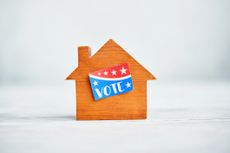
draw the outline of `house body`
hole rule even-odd
[[[76,88],[76,119],[81,120],[93,120],[114,119],[118,120],[125,119],[145,119],[147,114],[147,80],[153,80],[156,78],[140,64],[122,48],[116,43],[111,39],[103,45],[95,55],[91,57],[90,48],[86,46],[78,47],[78,66],[67,78],[67,80],[75,80]],[[116,96],[109,97],[95,102],[90,86],[89,77],[89,73],[97,70],[116,65],[122,63],[128,63],[133,82],[133,90],[127,93]]]

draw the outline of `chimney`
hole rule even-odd
[[[87,64],[88,61],[91,55],[90,47],[86,46],[82,46],[78,47],[78,66],[82,66],[86,64]]]

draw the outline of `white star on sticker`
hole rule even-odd
[[[99,82],[95,81],[93,82],[94,86],[98,85],[98,83]]]
[[[112,75],[116,75],[116,72],[118,72],[114,70],[110,73],[112,73]]]
[[[107,75],[109,73],[106,71],[105,70],[104,75]]]
[[[123,66],[121,70],[120,69],[121,73],[122,74],[126,74],[127,68],[126,70]]]
[[[99,71],[98,75],[100,76],[101,74]]]
[[[132,86],[131,85],[128,81],[126,84],[127,89],[128,88]]]

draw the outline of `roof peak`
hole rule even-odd
[[[112,39],[110,39],[102,46],[108,46],[106,45],[113,46],[121,46],[117,44],[119,43],[117,43]]]

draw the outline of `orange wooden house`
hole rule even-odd
[[[78,49],[78,67],[65,79],[70,80],[75,80],[76,88],[76,119],[81,120],[111,120],[134,119],[146,119],[147,115],[147,80],[155,80],[156,78],[147,70],[130,55],[121,47],[117,43],[110,39],[99,50],[95,55],[91,56],[90,48],[87,46],[80,46]],[[96,102],[93,97],[93,95],[90,87],[89,76],[90,72],[119,64],[121,63],[128,63],[133,82],[133,90],[124,94],[119,95],[106,98]]]

